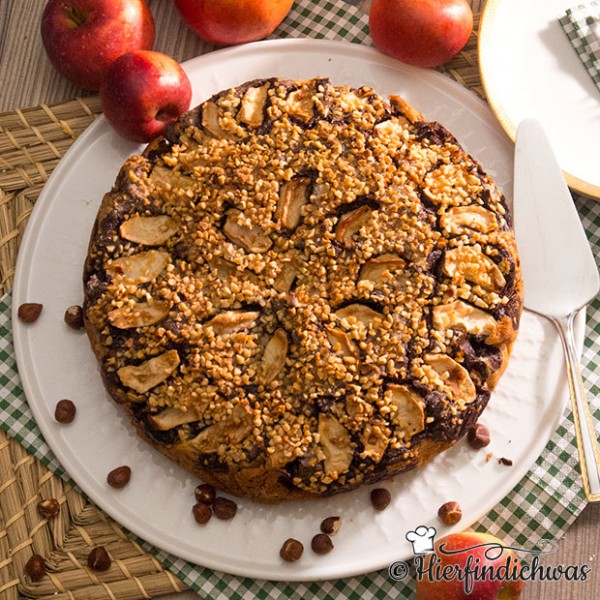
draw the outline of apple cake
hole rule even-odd
[[[399,96],[384,98],[368,87],[335,86],[327,79],[288,81],[275,78],[252,81],[217,94],[181,117],[141,153],[124,162],[112,190],[104,196],[92,233],[84,271],[84,321],[107,391],[127,412],[135,428],[148,443],[204,481],[232,494],[266,502],[333,495],[421,466],[461,438],[482,412],[508,361],[522,312],[522,282],[507,202],[491,178],[440,123],[429,121]]]

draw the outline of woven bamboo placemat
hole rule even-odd
[[[85,497],[53,473],[0,429],[0,600],[11,600],[21,598],[88,600],[102,599],[135,600],[185,590],[185,586]],[[44,105],[0,114],[0,296],[12,288],[17,253],[24,230],[36,200],[56,165],[77,137],[102,111],[97,97],[86,97],[51,106]],[[477,30],[479,18],[476,14],[474,32],[465,49],[446,66],[447,73],[460,83],[483,97],[477,62]],[[114,559],[110,570],[99,575],[87,567],[86,558],[92,547],[104,545]],[[32,554],[41,554],[47,561],[49,576],[36,583],[31,582],[22,569]],[[62,507],[59,516],[51,519],[42,518],[36,510],[37,502],[48,498],[56,498]]]

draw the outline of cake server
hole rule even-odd
[[[578,354],[574,339],[574,319],[597,294],[600,289],[600,279],[597,266],[574,203],[548,139],[540,123],[534,119],[525,119],[518,127],[516,141],[514,183],[514,217],[515,231],[523,275],[525,308],[549,319],[556,326],[564,349],[569,391],[573,409],[580,463],[585,494],[589,501],[600,501],[600,452],[593,421],[581,376]]]

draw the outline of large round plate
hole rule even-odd
[[[196,481],[138,438],[122,413],[104,391],[94,357],[84,333],[75,333],[63,323],[64,308],[82,301],[82,268],[90,232],[103,193],[110,189],[123,159],[141,148],[121,140],[101,117],[78,139],[56,169],[35,206],[21,247],[14,289],[13,307],[30,300],[45,303],[41,319],[33,325],[24,325],[14,318],[14,336],[20,376],[37,423],[62,465],[92,500],[125,527],[153,544],[194,563],[235,574],[267,579],[302,580],[340,577],[376,570],[412,553],[404,534],[424,523],[442,528],[436,517],[437,507],[449,500],[459,501],[464,513],[461,529],[482,516],[510,491],[534,461],[555,428],[562,409],[561,353],[549,324],[526,314],[511,364],[483,419],[491,427],[493,443],[488,449],[497,458],[504,456],[515,461],[512,467],[501,466],[496,459],[486,462],[486,451],[475,452],[462,442],[421,471],[385,483],[394,496],[392,506],[378,514],[371,508],[366,488],[326,500],[268,506],[239,501],[238,515],[231,521],[212,520],[206,527],[195,524],[191,512]],[[301,77],[330,76],[335,84],[370,85],[382,93],[400,93],[427,116],[445,123],[510,195],[513,147],[484,104],[469,92],[438,73],[406,67],[367,48],[343,43],[301,40],[290,40],[259,43],[217,52],[189,61],[185,66],[193,82],[195,103],[220,90],[260,76]],[[345,523],[336,538],[336,550],[325,557],[317,557],[308,550],[298,564],[283,564],[277,553],[285,538],[296,537],[308,546],[323,517],[341,515]],[[65,427],[52,419],[55,402],[70,397],[78,406],[77,420]],[[124,463],[133,467],[131,484],[119,491],[106,485],[108,471]]]
[[[573,189],[594,198],[600,198],[600,170],[598,166],[598,141],[600,137],[600,92],[585,69],[558,21],[576,2],[566,0],[488,0],[483,13],[479,33],[479,62],[485,91],[492,110],[510,137],[514,140],[517,126],[524,118],[535,117],[541,122],[552,144],[569,185]]]

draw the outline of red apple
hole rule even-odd
[[[262,39],[272,33],[290,11],[294,0],[175,0],[175,4],[182,17],[193,31],[207,41],[219,45],[234,45]]]
[[[448,61],[466,45],[473,28],[473,17],[471,7],[466,0],[373,0],[369,16],[370,34],[375,45],[380,51],[406,63],[421,67],[436,67]]]
[[[123,54],[108,67],[101,84],[100,97],[104,115],[116,131],[128,140],[139,142],[147,142],[161,134],[167,125],[172,122],[189,109],[192,95],[191,83],[186,73],[174,59],[160,52],[138,50]]]
[[[127,51],[141,49],[152,49],[155,36],[154,20],[145,0],[49,0],[42,15],[41,26],[42,41],[52,65],[66,78],[76,85],[89,90],[98,90],[104,73],[109,65],[119,56]]]
[[[489,534],[471,531],[465,531],[447,535],[436,542],[433,553],[416,559],[416,600],[519,600],[524,584],[520,574],[520,564],[514,550],[510,549],[498,538]],[[483,566],[487,569],[485,576],[481,577]],[[465,575],[470,571],[472,575]]]

